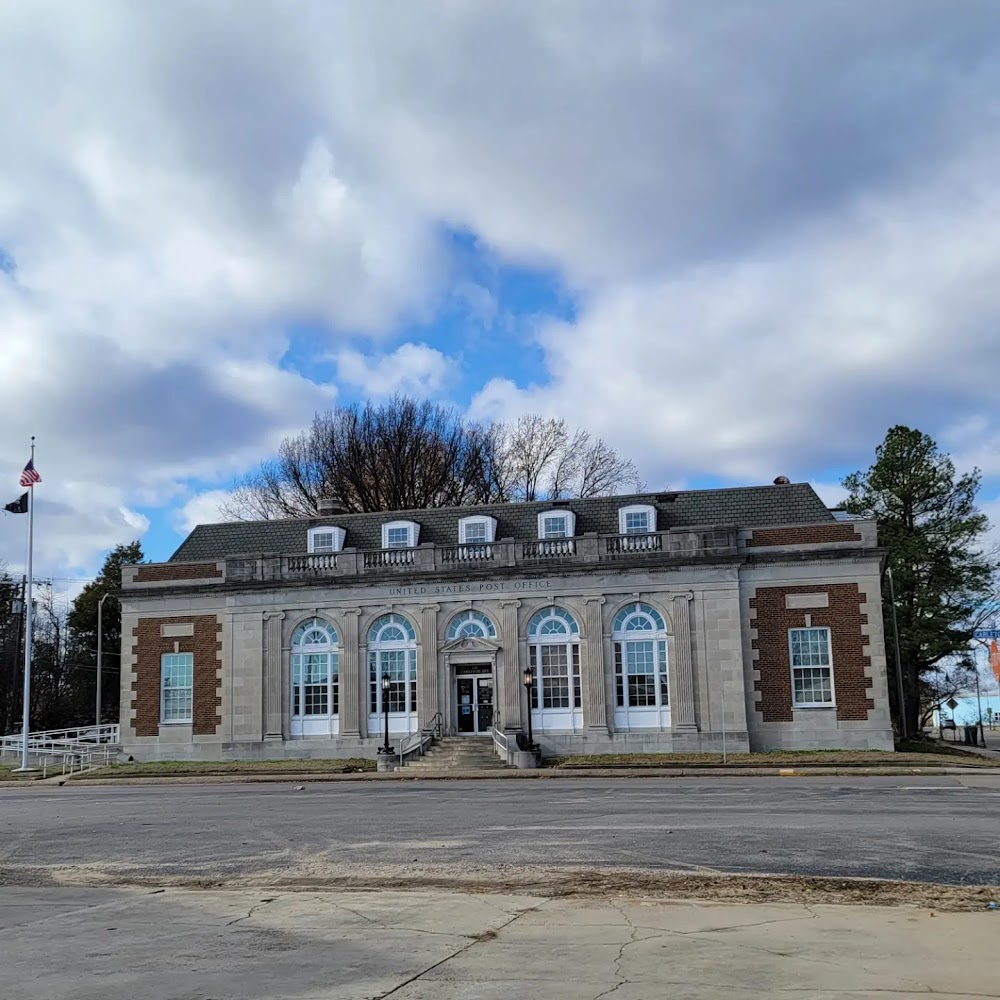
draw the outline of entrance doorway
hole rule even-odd
[[[477,735],[487,733],[492,725],[493,717],[493,679],[490,674],[471,676],[458,676],[455,680],[457,715],[457,732],[463,735]]]

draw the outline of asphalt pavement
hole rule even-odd
[[[0,875],[25,866],[112,871],[122,876],[231,877],[265,875],[306,877],[334,866],[442,865],[480,869],[508,866],[638,867],[658,871],[858,876],[958,884],[997,884],[1000,777],[970,777],[624,779],[566,779],[551,782],[425,781],[383,783],[288,784],[14,788],[0,790]]]

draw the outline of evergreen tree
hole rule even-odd
[[[141,563],[144,559],[140,542],[136,540],[116,547],[109,553],[97,578],[85,586],[74,602],[67,621],[69,633],[69,655],[75,671],[77,697],[73,720],[65,723],[82,725],[92,721],[96,699],[96,684],[98,605],[104,595],[113,595],[121,588],[122,566]],[[118,600],[109,596],[104,602],[101,618],[103,648],[102,683],[102,723],[118,722],[121,638],[121,612]]]
[[[919,732],[921,702],[932,698],[945,666],[966,655],[979,615],[992,596],[997,565],[995,557],[983,550],[984,536],[989,528],[988,520],[975,504],[981,478],[978,470],[957,477],[952,461],[926,433],[895,425],[877,449],[875,463],[865,472],[854,472],[842,482],[851,495],[844,506],[849,513],[877,519],[879,544],[885,548],[895,587],[906,731],[911,734]],[[890,677],[894,663],[892,612],[887,585],[882,589]],[[890,697],[898,721],[900,713],[895,683],[889,683]]]

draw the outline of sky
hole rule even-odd
[[[149,558],[167,559],[193,524],[215,519],[227,487],[328,406],[400,392],[428,396],[480,418],[511,419],[529,411],[561,417],[604,438],[635,461],[650,490],[810,480],[833,505],[844,473],[868,466],[887,429],[898,422],[930,433],[962,469],[983,469],[982,507],[1000,522],[1000,5],[994,0],[712,0],[504,0],[358,0],[354,2],[8,0],[0,8],[0,480],[14,501],[32,434],[37,438],[36,572],[71,588],[94,574],[113,545],[140,537]],[[0,563],[21,572],[26,518],[0,515]]]

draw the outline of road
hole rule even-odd
[[[0,873],[22,866],[76,866],[129,874],[227,878],[267,874],[308,878],[330,870],[374,866],[446,866],[481,870],[507,866],[641,867],[653,871],[675,871],[860,876],[957,884],[996,884],[998,877],[1000,777],[847,778],[575,779],[519,781],[443,781],[307,784],[301,792],[288,784],[19,788],[0,790]]]

